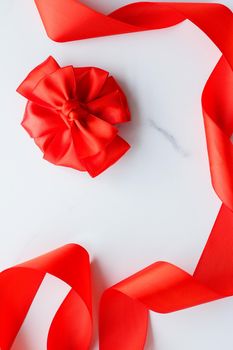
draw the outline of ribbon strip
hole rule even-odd
[[[193,275],[189,274],[177,267],[166,262],[157,262],[105,291],[102,297],[100,307],[100,350],[140,350],[144,348],[147,331],[148,310],[164,313],[171,312],[233,295],[233,185],[233,146],[230,140],[233,130],[233,101],[232,97],[233,85],[233,21],[232,12],[223,5],[215,4],[161,3],[138,3],[125,6],[107,16],[101,14],[75,0],[37,0],[36,3],[48,34],[53,40],[64,41],[168,27],[188,19],[198,26],[217,46],[223,54],[207,82],[202,95],[203,112],[211,176],[214,189],[223,203],[205,248]],[[55,316],[48,334],[48,350],[78,349],[85,350],[90,347],[91,321],[89,270],[87,253],[79,246],[69,245],[42,257],[5,271],[0,276],[0,345],[2,350],[9,350],[12,343],[46,272],[51,273],[67,282],[73,288]],[[24,283],[29,286],[26,296],[23,286]]]
[[[233,263],[232,259],[233,251],[232,239],[233,225],[232,211],[223,205],[193,276],[168,262],[157,262],[105,291],[102,297],[100,307],[100,349],[108,350],[131,349],[140,350],[144,348],[146,338],[148,321],[148,309],[161,313],[167,313],[190,307],[229,296],[233,294]],[[0,274],[0,350],[6,350],[10,349],[25,318],[32,302],[47,272],[62,280],[70,286],[71,290],[56,313],[48,331],[47,350],[58,350],[75,349],[86,350],[90,348],[92,332],[92,313],[90,267],[88,252],[77,244],[70,244],[39,257],[6,270]]]

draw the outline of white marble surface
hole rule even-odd
[[[100,293],[107,287],[153,262],[161,259],[175,263],[190,272],[194,269],[208,236],[221,203],[211,188],[201,110],[200,96],[205,82],[219,57],[219,52],[204,34],[187,21],[175,27],[163,30],[61,44],[54,43],[47,38],[32,0],[1,0],[0,11],[1,62],[0,69],[1,121],[0,136],[1,178],[0,185],[0,211],[1,219],[0,270],[69,242],[76,242],[86,247],[91,256],[94,282],[95,310]],[[127,94],[132,114],[132,123],[121,127],[121,133],[132,146],[132,150],[114,166],[97,178],[91,179],[88,175],[69,169],[54,166],[43,160],[40,152],[20,125],[26,101],[16,93],[15,89],[29,71],[51,54],[63,65],[95,65],[110,71],[121,83]],[[146,350],[207,350],[232,349],[233,343],[231,327],[233,320],[233,299],[228,299],[167,315],[151,314],[151,325]],[[19,350],[20,342],[24,350],[44,350],[46,335],[43,325],[55,311],[56,303],[48,310],[46,305],[50,305],[51,290],[55,290],[57,301],[67,293],[61,283],[48,277],[28,316],[30,321],[25,322],[24,331],[13,350]],[[128,1],[87,0],[86,3],[93,5],[98,9],[107,12]],[[233,8],[233,0],[221,1]],[[92,349],[98,349],[96,338]]]

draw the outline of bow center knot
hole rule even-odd
[[[68,121],[72,122],[72,121],[80,119],[81,117],[87,113],[83,105],[76,99],[73,99],[65,101],[61,109],[61,113],[68,119]]]

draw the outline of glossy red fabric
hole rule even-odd
[[[88,171],[91,176],[96,176],[117,161],[130,147],[127,142],[118,136],[118,131],[116,124],[129,121],[130,115],[125,95],[113,77],[109,76],[109,73],[99,68],[91,67],[74,68],[70,66],[61,68],[53,58],[50,57],[34,69],[30,73],[17,90],[21,94],[28,99],[22,125],[42,151],[45,159],[57,165],[61,165],[84,171]]]
[[[42,256],[16,266],[1,273],[0,278],[0,346],[1,350],[10,349],[26,315],[37,291],[46,273],[48,273],[62,280],[70,286],[71,290],[58,310],[49,329],[47,348],[60,350],[69,349],[88,349],[91,337],[92,329],[91,313],[92,313],[90,274],[89,256],[85,249],[75,244],[69,244]]]
[[[178,267],[166,262],[157,262],[105,291],[102,297],[100,307],[100,350],[140,350],[144,348],[147,332],[148,310],[164,313],[175,311],[233,295],[233,178],[233,146],[230,138],[233,132],[233,101],[232,97],[233,85],[233,21],[232,12],[224,6],[216,4],[160,3],[138,3],[125,6],[106,17],[75,0],[37,0],[36,3],[49,36],[58,41],[66,41],[106,35],[117,34],[167,27],[188,19],[200,28],[216,44],[223,54],[206,84],[202,97],[203,112],[212,183],[215,190],[222,202],[222,205],[208,241],[192,276]],[[45,273],[49,272],[69,283],[75,296],[64,303],[59,311],[59,317],[55,318],[48,335],[48,349],[86,349],[90,347],[91,319],[89,272],[87,255],[80,246],[70,245],[33,261],[33,267],[31,271],[31,263],[5,271],[0,276],[0,323],[0,345],[3,350],[9,349]],[[81,322],[81,328],[66,338],[75,322]],[[21,288],[15,288],[20,282],[27,283],[29,287],[27,296]],[[78,283],[73,287],[74,278],[66,280],[69,276],[78,278]],[[66,330],[64,338],[59,331],[62,327]],[[68,314],[72,315],[67,319]],[[67,264],[62,263],[67,260]]]

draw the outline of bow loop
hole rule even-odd
[[[66,101],[70,101],[75,100],[76,96],[76,83],[73,68],[74,67],[69,66],[60,68],[50,74],[47,75],[40,80],[31,92],[30,100],[35,103],[48,108],[61,109],[66,102]]]

